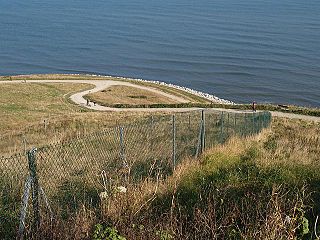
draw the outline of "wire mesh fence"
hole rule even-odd
[[[0,157],[0,236],[6,235],[9,239],[16,236],[19,222],[23,229],[32,229],[40,221],[39,217],[47,218],[48,215],[63,218],[75,212],[85,200],[93,206],[99,205],[99,193],[107,191],[117,186],[125,186],[137,184],[145,179],[160,177],[164,178],[172,173],[177,165],[186,157],[196,157],[204,151],[217,144],[224,143],[229,137],[237,135],[243,137],[255,134],[268,127],[271,121],[271,116],[269,112],[249,113],[218,112],[210,111],[195,111],[170,115],[163,115],[151,116],[136,123],[105,129],[66,141],[41,147],[7,157]],[[26,206],[28,198],[32,199],[32,208]],[[25,194],[32,189],[30,198]],[[22,196],[26,199],[21,206]]]

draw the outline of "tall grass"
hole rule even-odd
[[[320,188],[319,141],[315,134],[320,132],[320,128],[318,124],[292,120],[275,119],[272,128],[255,137],[244,139],[233,138],[223,145],[216,146],[198,159],[185,159],[177,168],[171,177],[163,179],[158,175],[154,178],[148,178],[139,184],[127,185],[127,192],[109,191],[108,196],[101,196],[95,205],[89,205],[90,201],[83,199],[76,213],[63,220],[59,219],[50,225],[44,223],[37,238],[82,239],[92,239],[95,225],[114,227],[120,234],[128,239],[315,239],[314,228],[316,216],[320,214]]]

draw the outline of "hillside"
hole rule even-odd
[[[120,235],[128,239],[315,239],[314,224],[320,210],[320,162],[319,155],[320,151],[319,124],[294,120],[275,119],[270,130],[265,131],[259,135],[242,140],[234,138],[224,145],[218,145],[210,150],[197,161],[186,159],[179,167],[172,177],[163,182],[146,182],[124,194],[116,194],[113,198],[101,203],[104,207],[97,213],[91,212],[87,208],[77,213],[77,221],[71,221],[70,232],[79,238],[85,238],[92,235],[92,231],[96,228],[96,236],[101,236],[102,229],[107,226],[115,228],[106,228],[106,232],[116,229]],[[55,234],[59,231],[57,227]]]
[[[82,82],[64,83],[40,83],[41,75],[32,77],[38,81],[34,83],[27,83],[20,77],[15,77],[22,81],[16,84],[3,83],[1,87],[0,112],[3,120],[0,127],[0,234],[5,240],[16,237],[21,208],[21,200],[29,175],[34,171],[41,187],[38,211],[34,211],[34,196],[30,193],[24,234],[27,239],[208,239],[317,239],[316,219],[320,212],[320,137],[320,122],[274,117],[270,125],[270,113],[232,110],[221,111],[195,97],[170,90],[163,95],[157,95],[158,90],[151,92],[115,85],[108,88],[113,94],[106,96],[107,90],[89,94],[90,100],[114,104],[119,103],[142,107],[146,105],[177,106],[166,94],[172,94],[191,101],[184,106],[210,106],[203,111],[196,108],[191,111],[180,113],[178,108],[165,112],[100,112],[71,102],[68,97],[78,91],[88,91],[92,86]],[[56,79],[72,76],[46,76]],[[242,104],[240,108],[246,109],[250,107]],[[31,164],[36,161],[36,170]],[[36,221],[37,212],[41,218]]]

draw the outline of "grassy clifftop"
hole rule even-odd
[[[101,235],[115,236],[119,239],[297,239],[315,239],[314,227],[316,218],[320,211],[320,125],[316,123],[291,120],[275,119],[271,128],[256,136],[245,139],[234,138],[224,145],[218,145],[209,151],[198,159],[186,159],[176,170],[172,176],[163,181],[149,179],[132,188],[128,188],[126,192],[114,192],[106,198],[100,196],[99,207],[92,208],[88,205],[84,204],[82,209],[77,212],[76,216],[67,220],[68,228],[61,221],[51,228],[45,228],[41,233],[44,238],[49,236],[78,239],[100,239]]]

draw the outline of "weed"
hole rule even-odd
[[[101,224],[97,224],[96,226],[95,224],[95,229],[93,235],[93,239],[96,240],[126,240],[126,238],[125,238],[119,234],[117,230],[113,227],[105,227]]]

